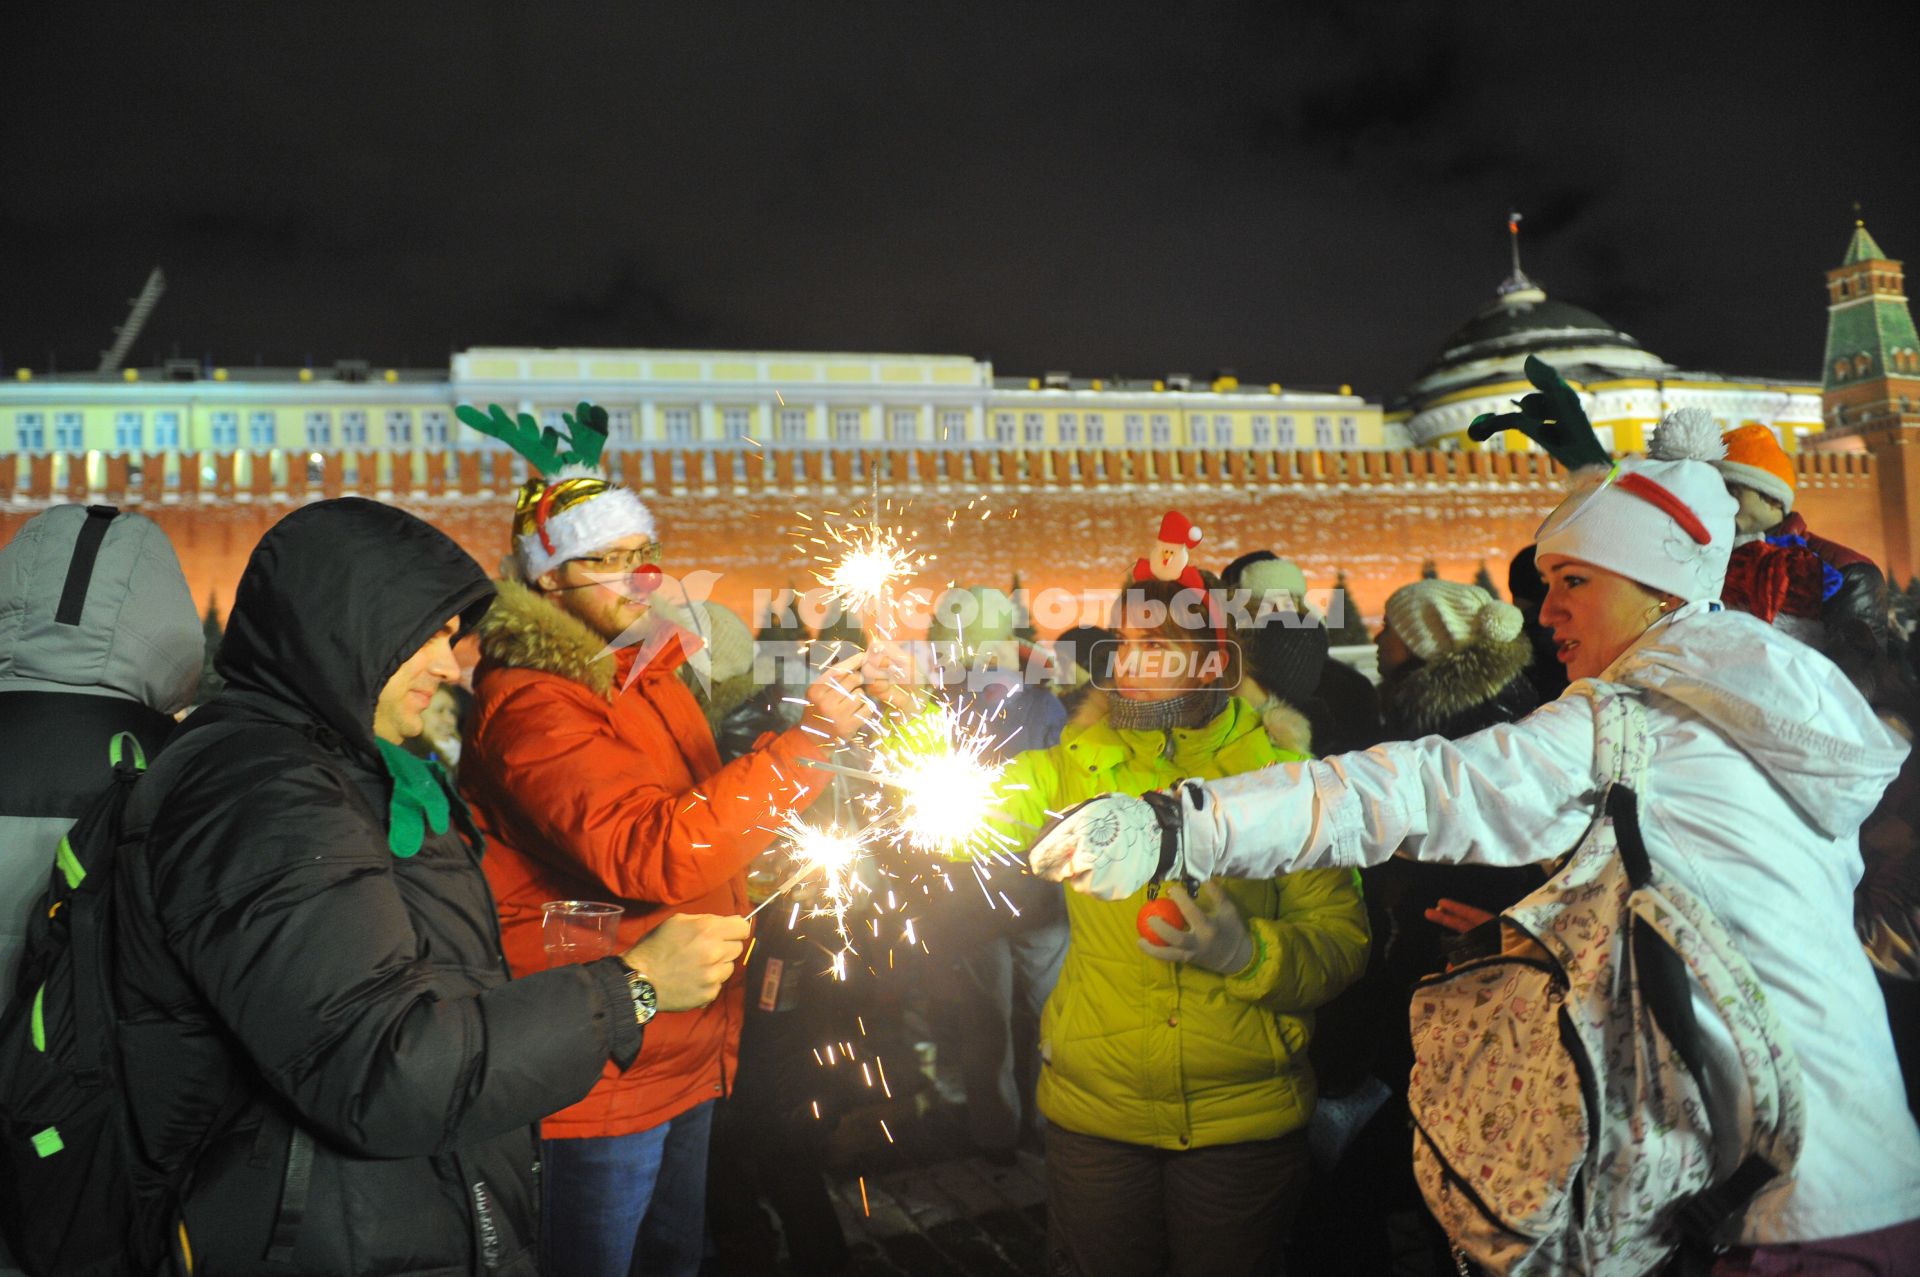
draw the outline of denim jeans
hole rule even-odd
[[[542,1272],[580,1277],[695,1277],[702,1263],[705,1235],[704,1211],[708,1145],[714,1106],[709,1101],[649,1130],[623,1136],[542,1140]]]

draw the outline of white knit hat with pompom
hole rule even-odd
[[[1719,599],[1733,542],[1736,505],[1714,463],[1725,456],[1725,445],[1711,417],[1699,408],[1684,408],[1671,413],[1655,428],[1647,459],[1622,459],[1612,470],[1579,476],[1575,489],[1548,518],[1537,535],[1536,561],[1559,555],[1597,566],[1688,602]]]
[[[1480,643],[1501,644],[1513,641],[1522,631],[1522,614],[1516,606],[1497,600],[1478,586],[1425,578],[1394,591],[1385,604],[1385,622],[1423,663],[1443,659],[1457,648]]]

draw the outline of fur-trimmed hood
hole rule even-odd
[[[1433,734],[1453,737],[1499,722],[1516,720],[1537,707],[1538,697],[1524,676],[1532,657],[1532,646],[1525,634],[1504,643],[1478,642],[1461,645],[1440,660],[1415,664],[1382,682],[1379,690],[1383,718],[1391,736],[1410,739]]]
[[[498,596],[477,629],[482,655],[506,667],[536,670],[573,680],[611,701],[617,676],[623,667],[622,654],[606,652],[609,644],[582,621],[559,608],[522,582],[506,579],[496,582]],[[670,670],[686,660],[686,637],[657,654],[654,662]]]

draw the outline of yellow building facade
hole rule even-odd
[[[504,445],[459,426],[452,412],[457,403],[500,403],[553,425],[582,398],[608,408],[611,449],[754,447],[766,448],[1285,449],[1375,450],[1385,445],[1381,408],[1350,391],[1296,391],[1274,384],[1241,385],[1234,377],[1102,381],[1068,376],[997,377],[990,363],[965,356],[665,350],[478,348],[456,354],[445,373],[343,366],[330,369],[198,369],[187,365],[109,375],[18,373],[0,386],[0,451],[54,455],[63,467],[76,454],[95,467],[111,456],[165,457],[172,486],[179,454],[266,453],[275,467],[319,463],[329,454],[379,454],[382,470],[434,450],[489,450]]]

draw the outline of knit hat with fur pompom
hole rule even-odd
[[[1433,579],[1424,579],[1397,589],[1384,606],[1386,623],[1416,657],[1430,663],[1444,658],[1459,647],[1482,642],[1509,643],[1521,633],[1523,615],[1516,606],[1496,600],[1482,587]]]

